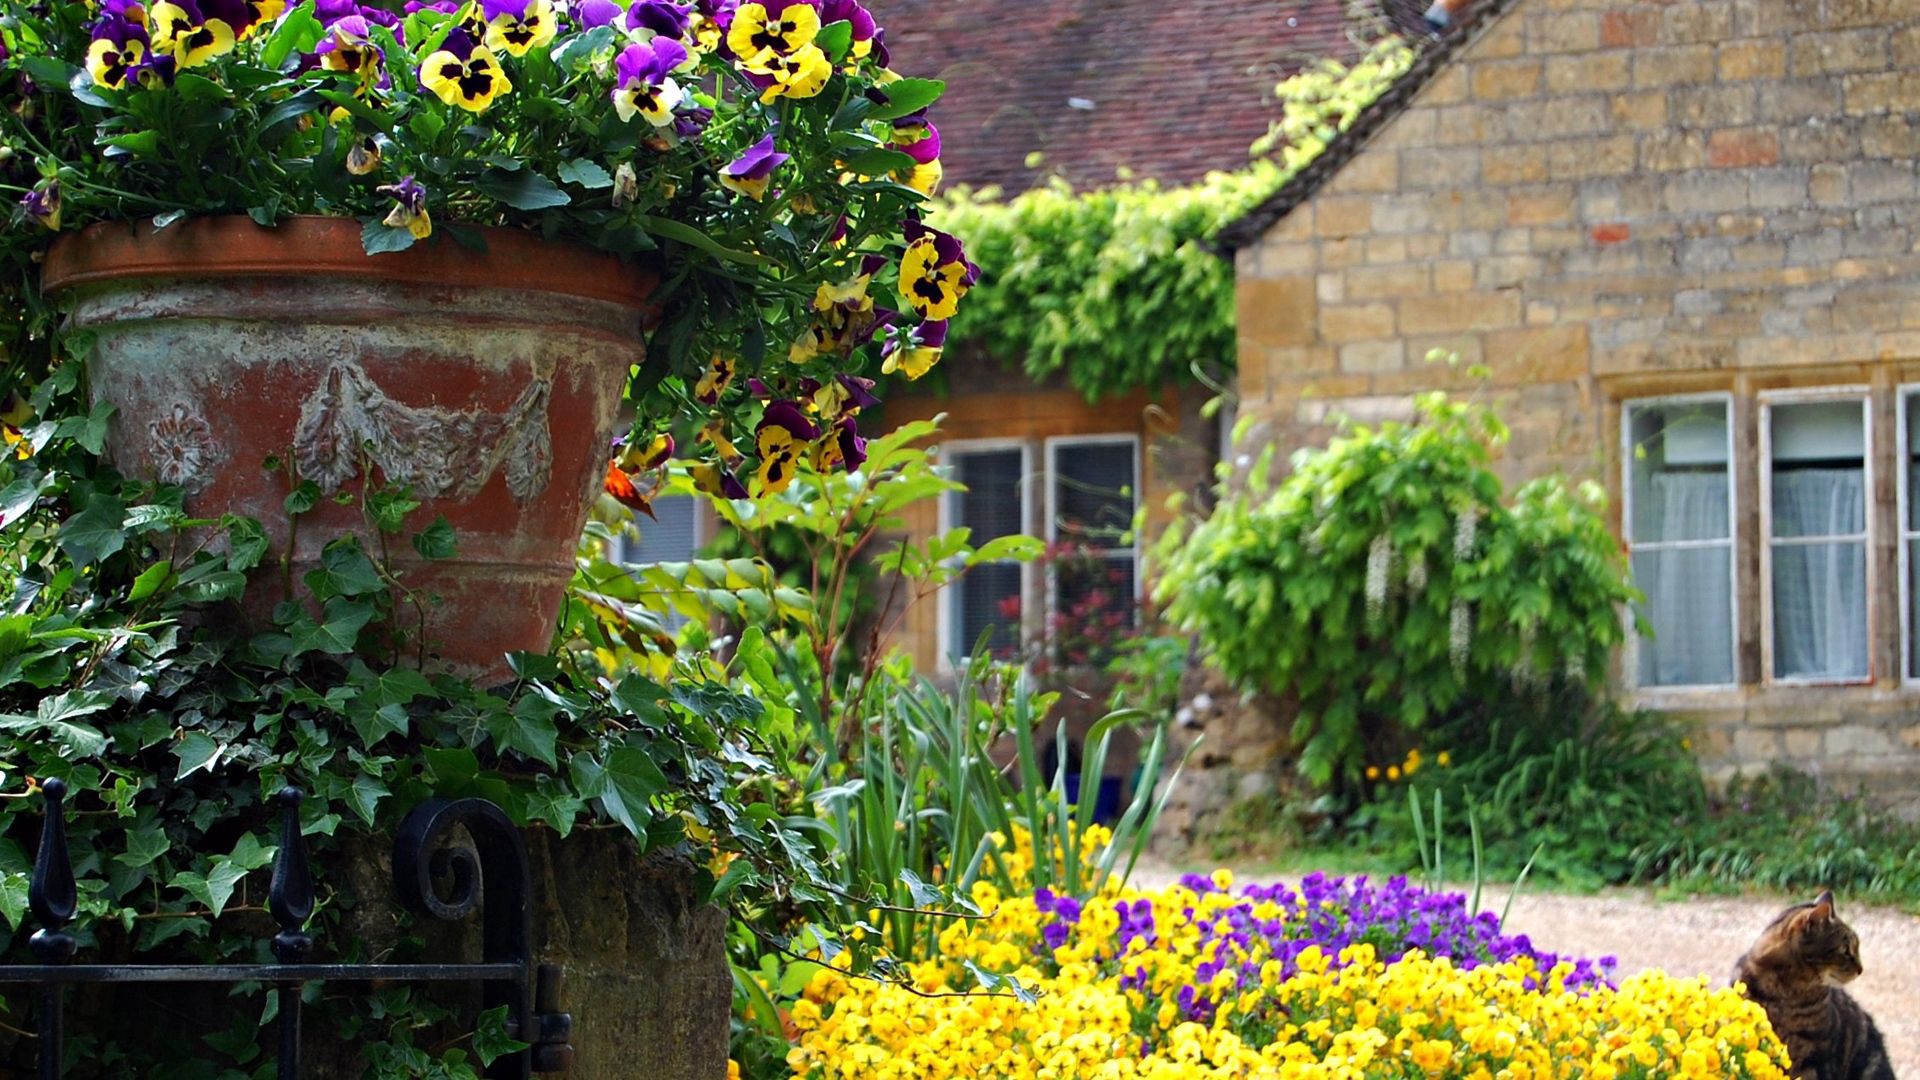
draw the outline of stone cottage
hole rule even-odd
[[[1912,0],[1479,0],[1317,164],[1222,237],[1237,266],[1240,408],[1258,424],[1250,438],[1292,447],[1324,440],[1342,415],[1368,420],[1408,413],[1412,391],[1467,384],[1463,373],[1424,359],[1438,349],[1492,369],[1493,395],[1515,432],[1502,466],[1515,478],[1557,470],[1604,481],[1657,636],[1631,643],[1616,677],[1633,701],[1698,718],[1703,756],[1719,774],[1780,762],[1892,793],[1920,792],[1920,247],[1920,4]]]
[[[901,31],[889,44],[913,66],[902,74],[944,78],[950,90],[933,112],[943,136],[947,186],[998,187],[1009,196],[1060,175],[1082,190],[1113,183],[1119,174],[1176,185],[1247,164],[1250,144],[1268,131],[1275,84],[1323,57],[1351,59],[1386,27],[1426,35],[1417,10],[1404,0],[1270,0],[1253,8],[1236,0],[1202,0],[1176,5],[1139,0],[1086,0],[1041,4],[1020,0],[874,0],[879,21]],[[1091,402],[1060,380],[1037,382],[1020,373],[1020,359],[956,348],[944,361],[943,385],[932,389],[896,387],[884,413],[887,425],[944,414],[942,455],[970,492],[915,510],[908,529],[918,535],[966,524],[978,540],[1017,532],[1091,549],[1108,583],[1116,581],[1129,609],[1141,600],[1140,546],[1119,540],[1139,506],[1157,514],[1171,492],[1201,490],[1210,480],[1221,428],[1200,414],[1212,392],[1202,387],[1145,388]],[[923,672],[937,671],[968,653],[984,633],[997,650],[1037,649],[1046,637],[1050,614],[1068,611],[1086,587],[1055,568],[1012,564],[981,569],[909,614],[900,642]],[[1205,40],[1191,39],[1196,24],[1220,28]],[[1227,357],[1195,357],[1224,370]]]

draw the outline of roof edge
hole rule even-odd
[[[1269,229],[1307,201],[1368,146],[1450,62],[1510,10],[1520,0],[1485,0],[1421,51],[1407,71],[1370,104],[1312,160],[1270,196],[1219,231],[1212,241],[1213,250],[1226,259],[1258,240]]]

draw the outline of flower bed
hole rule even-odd
[[[941,937],[941,957],[913,965],[916,991],[820,970],[790,1012],[797,1039],[788,1061],[796,1078],[1125,1077],[1782,1077],[1785,1055],[1759,1009],[1732,991],[1651,971],[1616,982],[1612,961],[1569,958],[1538,950],[1524,937],[1503,936],[1492,914],[1470,915],[1460,895],[1429,893],[1397,878],[1382,884],[1312,875],[1296,890],[1284,885],[1233,887],[1225,871],[1152,891],[1112,889],[1085,903],[1046,892],[1002,899],[991,885],[976,885],[975,899],[992,917],[953,925]],[[1037,1002],[957,993],[974,985],[968,965],[1011,974],[1041,993]]]

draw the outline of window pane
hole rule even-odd
[[[647,565],[656,563],[689,561],[695,553],[697,507],[693,495],[661,496],[652,502],[654,518],[636,515],[634,525],[639,536],[628,535],[622,539],[620,560],[628,564]]]
[[[1007,657],[1017,652],[1020,640],[1022,564],[1000,563],[978,566],[968,571],[955,586],[954,616],[956,625],[951,647],[955,661],[968,658],[984,633],[991,633],[986,645],[993,656]]]
[[[1639,639],[1637,683],[1642,686],[1695,686],[1734,684],[1733,662],[1732,577],[1729,547],[1634,552],[1632,561],[1635,583],[1647,596],[1641,613],[1654,631],[1654,637]]]
[[[1868,675],[1866,580],[1866,544],[1856,543],[1777,545],[1772,549],[1774,670],[1778,678],[1859,679]]]
[[[967,490],[953,494],[957,504],[956,524],[972,528],[971,542],[975,547],[988,540],[1023,533],[1022,496],[1022,450],[959,451],[951,455],[954,480],[966,486]]]
[[[1906,675],[1910,678],[1920,677],[1920,540],[1908,541],[1908,595],[1909,599],[1908,624],[1908,654]]]
[[[1121,535],[1131,529],[1134,506],[1135,447],[1131,442],[1117,443],[1073,443],[1057,445],[1054,451],[1054,504],[1058,537],[1067,541],[1077,540],[1105,547],[1119,546]]]
[[[1864,414],[1860,402],[1801,403],[1775,406],[1771,411],[1772,460],[1771,465],[1772,535],[1776,537],[1832,536],[1858,534],[1865,530]]]
[[[1629,464],[1632,506],[1631,539],[1637,543],[1730,538],[1731,534],[1728,475],[1728,404],[1721,402],[1635,406],[1630,414]]]
[[[1902,464],[1907,471],[1907,504],[1905,509],[1906,529],[1920,532],[1920,393],[1904,396],[1902,421],[1905,425],[1908,460]]]
[[[1055,564],[1054,609],[1049,627],[1049,643],[1062,661],[1073,665],[1104,661],[1111,646],[1134,627],[1136,619],[1135,582],[1135,561],[1132,556],[1103,556],[1082,555],[1068,557]]]

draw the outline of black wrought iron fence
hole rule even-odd
[[[280,929],[270,941],[273,964],[73,964],[78,942],[66,929],[77,910],[78,891],[66,839],[64,782],[50,778],[42,787],[45,803],[41,840],[30,879],[29,907],[40,928],[28,939],[36,964],[0,965],[0,983],[38,987],[37,1038],[38,1073],[42,1080],[59,1080],[64,1070],[66,994],[72,985],[125,983],[264,983],[278,994],[278,1078],[301,1078],[302,990],[307,983],[334,980],[480,983],[485,1009],[505,1008],[508,1034],[528,1048],[496,1059],[484,1074],[491,1080],[528,1080],[535,1073],[565,1072],[571,1062],[571,1017],[558,1009],[559,968],[535,964],[532,955],[530,872],[523,836],[499,807],[485,799],[431,799],[414,808],[403,821],[395,842],[392,865],[397,895],[412,910],[444,920],[461,920],[480,908],[483,958],[479,963],[335,964],[310,962],[314,941],[304,929],[316,906],[313,880],[298,816],[303,793],[291,787],[280,792],[281,838],[273,863],[268,909]],[[452,843],[455,829],[463,826],[471,845]],[[436,879],[449,884],[445,895],[435,888]]]

